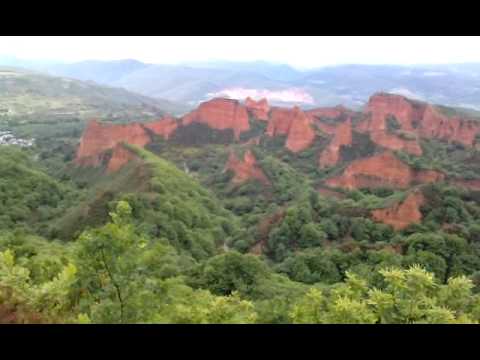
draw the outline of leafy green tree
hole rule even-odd
[[[300,234],[299,242],[300,246],[305,247],[313,247],[322,245],[325,240],[327,236],[326,234],[319,225],[311,222],[303,225],[300,230]]]
[[[220,295],[230,295],[236,292],[244,296],[254,296],[261,280],[269,276],[270,271],[263,261],[252,255],[247,255],[241,254],[235,251],[230,251],[227,253],[215,256],[208,260],[197,269],[192,283],[197,286],[209,289],[213,294]]]
[[[121,201],[117,204],[116,211],[111,213],[112,222],[107,224],[101,228],[86,231],[77,239],[76,262],[79,266],[79,274],[80,284],[94,300],[98,306],[93,305],[94,319],[98,316],[101,321],[127,323],[135,313],[130,300],[141,285],[141,277],[142,271],[137,262],[143,249],[148,244],[143,237],[137,235],[131,222],[131,206],[126,202]]]
[[[16,264],[14,253],[10,249],[0,253],[0,304],[10,306],[14,305],[12,311],[17,313],[17,322],[29,322],[28,317],[24,317],[25,314],[36,312],[45,322],[56,321],[72,321],[72,316],[75,314],[74,303],[72,296],[76,279],[77,268],[71,263],[65,266],[52,280],[44,282],[36,282],[32,281],[29,270],[21,265]]]
[[[380,270],[380,274],[384,277],[385,286],[381,288],[371,287],[368,282],[354,274],[348,272],[345,283],[336,284],[325,291],[314,287],[294,304],[290,312],[290,317],[294,323],[476,323],[480,320],[479,315],[480,296],[471,294],[473,283],[464,276],[449,279],[446,285],[439,285],[434,279],[434,275],[417,266],[413,266],[408,269],[388,269]]]

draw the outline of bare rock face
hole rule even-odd
[[[161,136],[168,140],[169,138],[175,131],[178,127],[177,121],[173,118],[172,117],[168,117],[154,122],[144,124],[143,126],[148,129],[150,130],[157,135]]]
[[[389,133],[385,131],[371,131],[370,136],[371,140],[376,144],[381,146],[387,149],[397,151],[403,151],[413,155],[419,156],[422,155],[422,149],[416,137],[412,140],[408,140],[400,137],[397,135]]]
[[[402,150],[415,155],[421,155],[421,149],[416,139],[408,140],[391,133],[387,134],[387,120],[388,116],[394,116],[400,125],[402,131],[425,138],[435,138],[446,141],[460,143],[466,146],[474,146],[476,136],[480,131],[480,123],[476,121],[462,118],[458,116],[450,117],[441,113],[436,107],[425,103],[409,100],[402,96],[380,93],[371,97],[365,110],[367,117],[356,126],[358,131],[371,134],[372,141],[386,148],[393,150]]]
[[[293,109],[294,116],[288,134],[286,143],[286,147],[291,151],[295,153],[302,151],[309,147],[313,142],[316,135],[311,125],[311,121],[306,115],[306,114],[297,107]]]
[[[270,109],[267,99],[264,98],[258,101],[253,100],[249,96],[245,101],[245,105],[248,111],[250,111],[258,120],[267,121],[268,121],[268,116]]]
[[[286,135],[287,139],[285,145],[291,152],[299,152],[309,147],[313,142],[316,136],[312,126],[312,120],[301,110],[297,106],[292,109],[280,108],[274,108],[271,113],[270,119],[267,128],[266,132],[268,136]]]
[[[349,118],[348,120],[335,126],[334,129],[329,128],[324,132],[331,131],[333,137],[325,150],[321,152],[319,160],[319,164],[320,168],[332,166],[338,163],[340,155],[341,146],[347,146],[352,144],[352,126],[351,121]]]
[[[432,106],[428,105],[425,110],[423,118],[421,122],[420,133],[423,137],[436,138],[444,140],[457,142],[467,146],[473,146],[474,144],[476,135],[480,132],[480,123],[472,120],[467,120],[456,116],[454,117],[448,117],[442,114]]]
[[[422,154],[422,150],[418,142],[415,131],[415,127],[423,116],[424,108],[421,104],[414,103],[399,95],[384,94],[374,94],[370,99],[364,112],[367,117],[357,124],[357,131],[370,134],[371,140],[378,145],[390,150],[403,151],[418,156]],[[402,131],[409,133],[412,139],[407,139],[389,131],[387,124],[387,117],[394,116],[398,122]]]
[[[111,149],[122,142],[143,147],[151,141],[149,136],[142,125],[135,123],[125,125],[103,124],[94,120],[89,122],[80,142],[75,161],[78,165],[87,166],[99,166],[101,163],[102,155],[106,150]]]
[[[284,135],[288,135],[291,125],[293,118],[292,110],[288,108],[282,108],[276,107],[272,109],[270,119],[266,130],[266,134],[271,137],[275,136]]]
[[[422,219],[422,214],[419,208],[424,204],[425,200],[423,194],[419,191],[414,191],[407,196],[402,202],[394,204],[393,206],[383,209],[373,210],[371,214],[374,220],[390,225],[396,230],[400,230],[405,228],[414,223],[420,223]]]
[[[238,140],[241,133],[249,130],[250,129],[248,116],[246,108],[236,100],[217,98],[203,103],[195,110],[186,115],[182,120],[182,124],[185,126],[195,122],[204,124],[213,129],[223,130],[228,129],[232,129],[236,140]]]
[[[269,184],[269,180],[265,175],[262,170],[258,165],[255,157],[251,151],[247,150],[244,155],[243,160],[238,159],[234,152],[231,152],[229,158],[225,167],[225,171],[229,170],[233,171],[235,175],[232,181],[235,184],[241,184],[247,181],[252,179],[256,179],[265,184]]]
[[[357,160],[350,163],[344,171],[342,175],[328,179],[326,185],[334,187],[340,187],[350,189],[381,187],[406,188],[411,185],[417,183],[425,183],[444,180],[444,174],[432,170],[424,171],[416,171],[400,160],[390,151],[389,151],[367,158]]]
[[[107,173],[116,172],[129,162],[138,157],[129,150],[122,144],[117,144],[113,149],[112,155],[108,163],[107,169]]]
[[[370,117],[360,123],[358,129],[366,131],[383,131],[387,130],[386,119],[389,115],[394,115],[400,125],[402,130],[409,131],[414,130],[414,123],[419,121],[423,117],[424,108],[421,104],[417,104],[400,95],[387,94],[383,93],[379,93],[374,95],[370,98],[364,113],[370,114]]]

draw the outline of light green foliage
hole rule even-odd
[[[205,290],[195,290],[185,284],[180,272],[191,266],[192,262],[180,256],[166,241],[150,240],[137,234],[131,218],[132,209],[127,202],[120,201],[111,215],[112,221],[101,228],[84,232],[78,240],[78,248],[76,254],[76,260],[79,265],[79,280],[83,297],[80,310],[89,318],[83,317],[77,320],[98,323],[146,323],[150,322],[173,323],[246,323],[255,321],[256,316],[252,304],[239,298],[233,290],[227,297],[218,297]]]
[[[77,278],[76,279],[77,268],[71,263],[64,267],[62,271],[52,280],[40,283],[32,281],[29,270],[21,265],[16,264],[15,257],[11,249],[0,253],[0,304],[18,304],[22,307],[26,307],[30,311],[36,312],[45,319],[62,317],[66,322],[71,316],[72,305],[70,296]]]
[[[396,268],[380,270],[380,274],[384,277],[385,285],[381,288],[372,287],[363,279],[352,273],[348,273],[345,283],[337,284],[324,291],[313,288],[294,305],[290,313],[291,320],[295,323],[478,323],[478,304],[480,300],[479,295],[473,295],[471,291],[473,285],[471,281],[464,277],[450,278],[446,285],[441,285],[434,279],[434,275],[416,265],[404,270]]]

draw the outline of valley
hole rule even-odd
[[[351,107],[345,102],[323,107],[272,103],[266,98],[211,98],[186,111],[165,111],[159,101],[120,89],[106,88],[80,81],[5,70],[6,82],[2,82],[0,128],[0,172],[0,322],[13,323],[397,323],[479,323],[480,312],[480,119],[475,112],[381,91],[371,93],[363,107]],[[36,139],[25,146],[17,139]]]

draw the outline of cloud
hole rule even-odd
[[[270,101],[277,101],[299,103],[310,104],[314,104],[314,100],[311,95],[302,89],[294,88],[286,89],[288,90],[273,91],[266,89],[257,89],[236,87],[238,88],[232,88],[224,89],[218,92],[207,94],[207,97],[226,97],[243,100],[248,97],[258,100],[258,99],[265,98]]]

